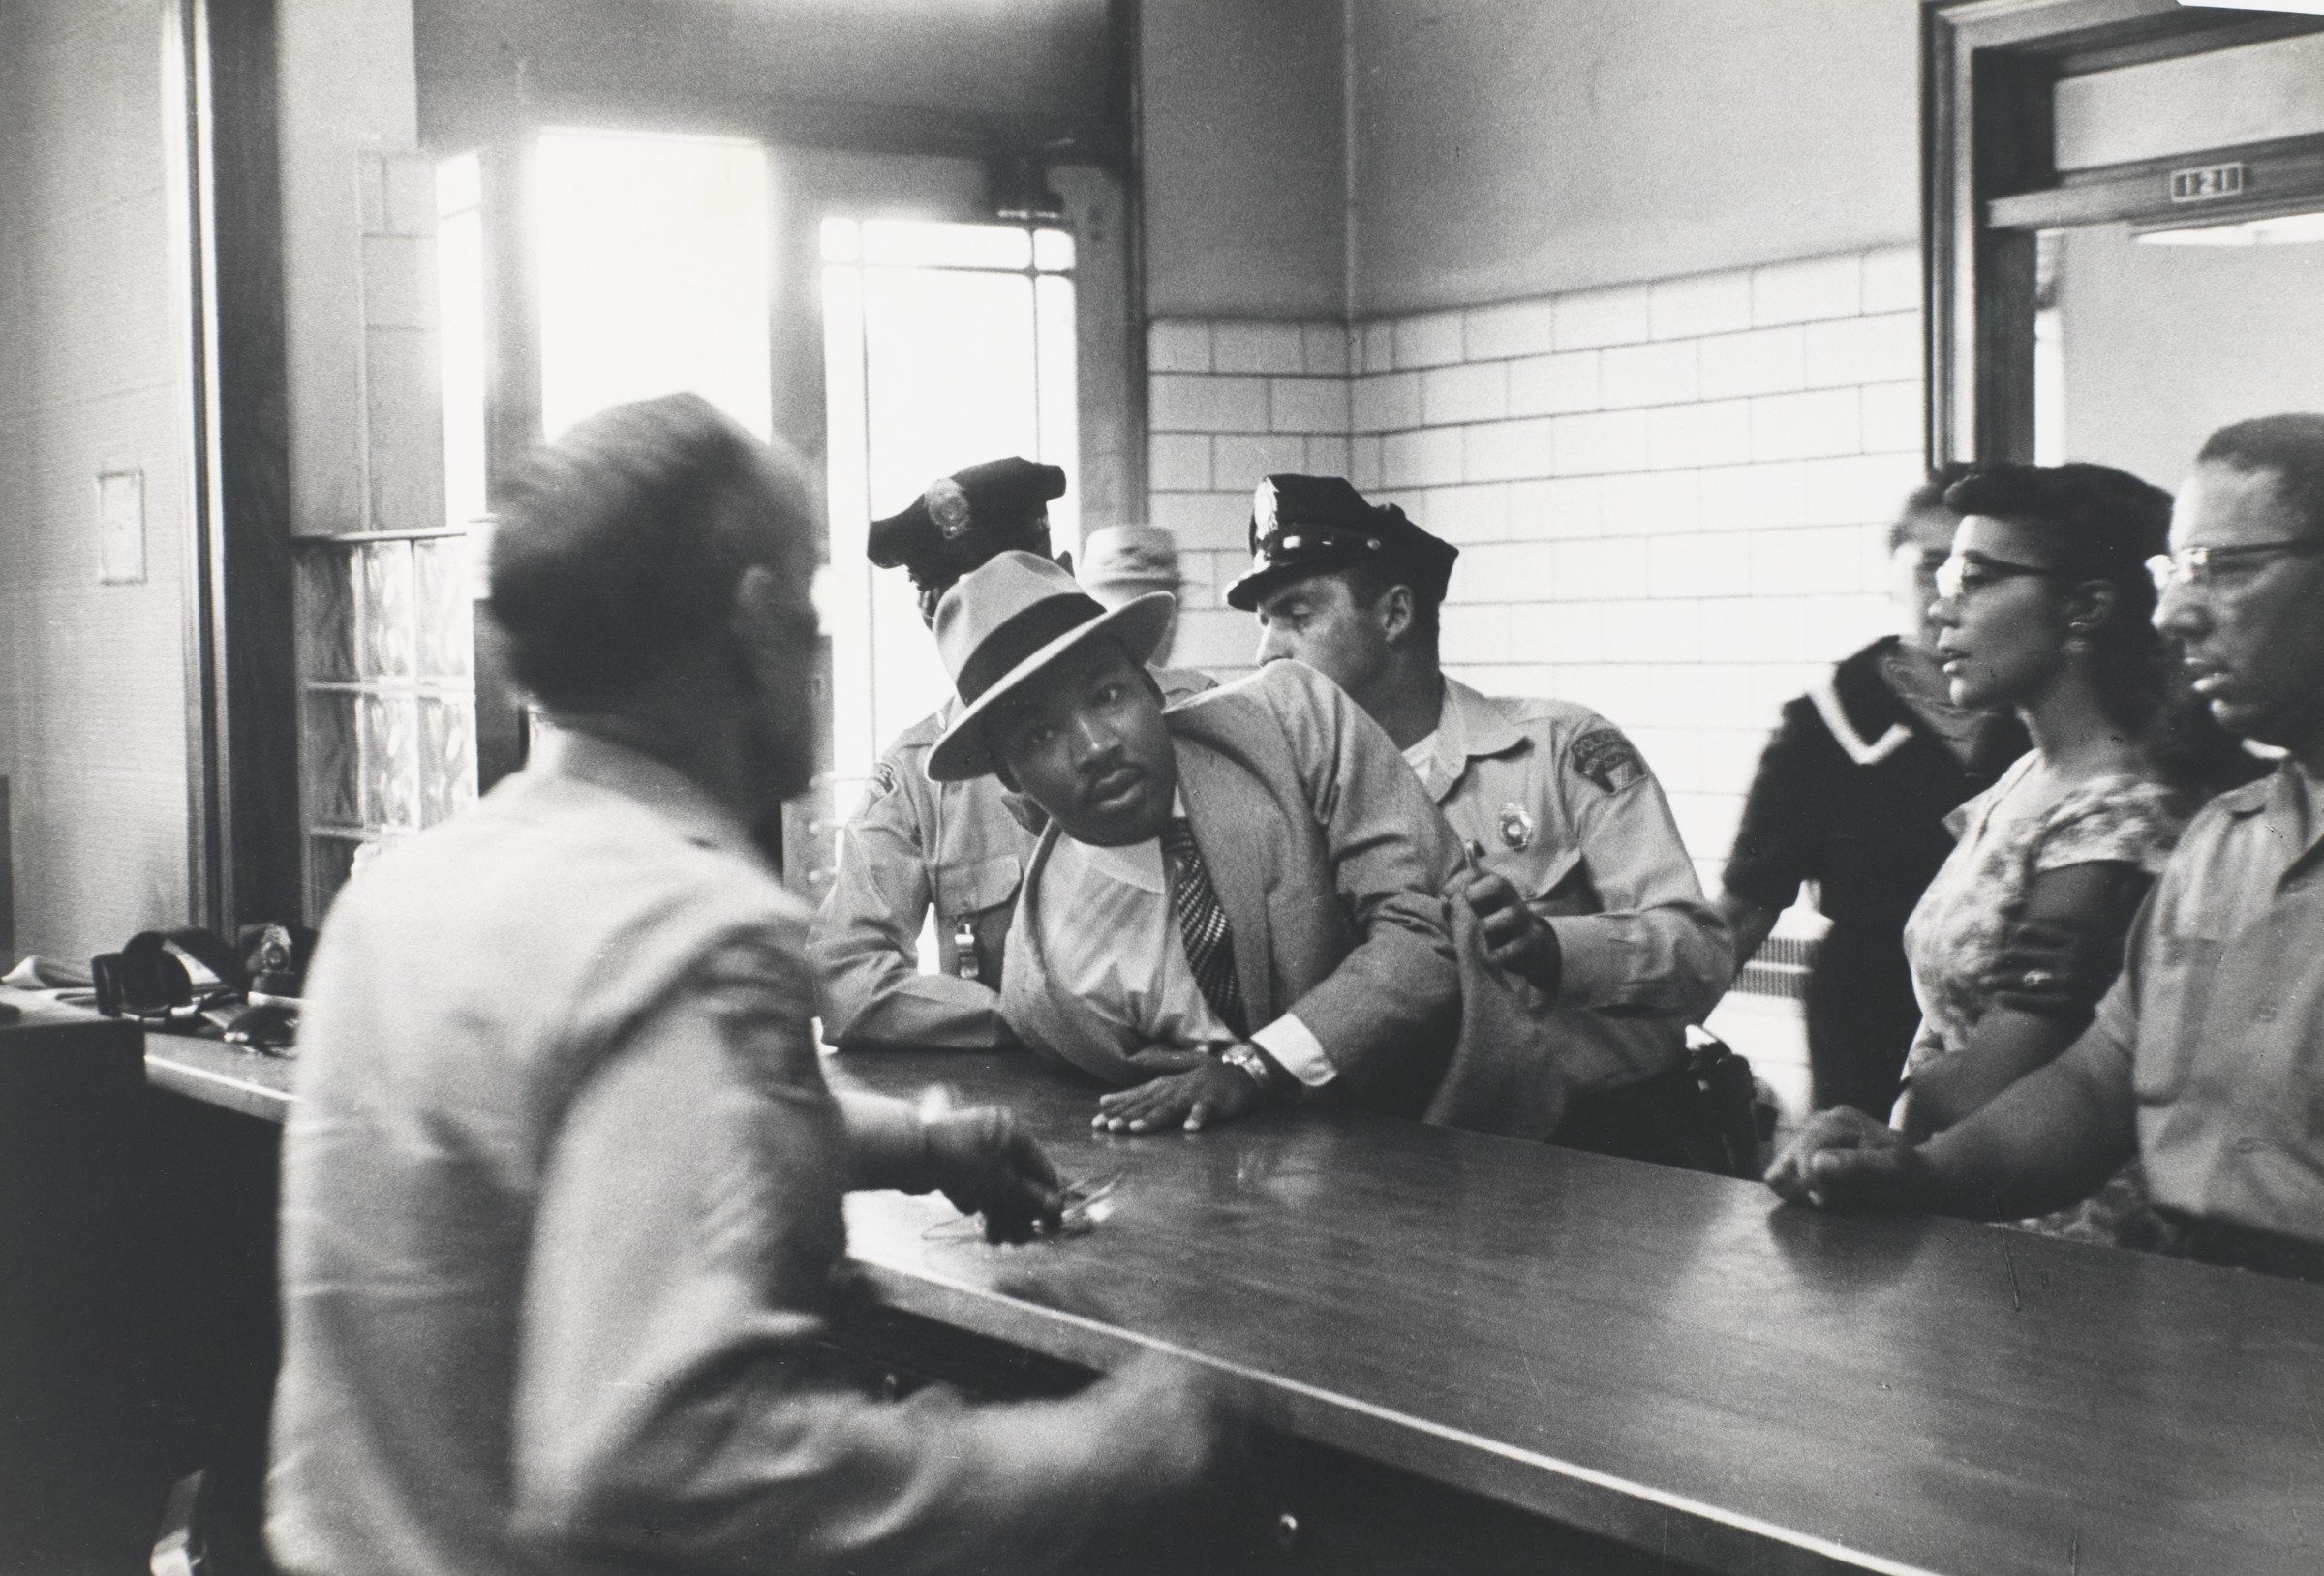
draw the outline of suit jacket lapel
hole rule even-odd
[[[1272,866],[1267,837],[1280,830],[1274,823],[1272,800],[1259,792],[1220,754],[1180,735],[1174,740],[1180,787],[1196,844],[1229,922],[1243,1003],[1250,1027],[1257,1029],[1280,1015],[1284,1006],[1275,999],[1269,927],[1267,877]]]

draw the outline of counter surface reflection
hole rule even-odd
[[[1034,1131],[1067,1178],[1120,1176],[1093,1231],[1002,1250],[955,1228],[942,1198],[863,1194],[849,1202],[850,1248],[889,1305],[953,1328],[1100,1369],[1139,1345],[1174,1349],[1255,1379],[1269,1419],[1301,1439],[1697,1567],[1740,1571],[1848,1569],[1974,1573],[2314,1572],[2324,1568],[2324,1289],[1943,1219],[1848,1219],[1780,1206],[1764,1187],[1518,1142],[1315,1109],[1278,1111],[1197,1136],[1108,1137],[1088,1129],[1095,1092],[1018,1056],[855,1053],[828,1059],[834,1084],[906,1096],[941,1079],[963,1100],[1006,1104]]]

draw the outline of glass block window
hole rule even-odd
[[[298,545],[295,620],[298,637],[302,820],[306,830],[307,920],[317,924],[366,847],[443,822],[477,797],[474,697],[473,574],[466,532],[436,531],[301,540]]]

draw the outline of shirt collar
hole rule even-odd
[[[1422,779],[1433,799],[1442,801],[1462,776],[1471,758],[1499,756],[1526,743],[1526,736],[1483,693],[1448,676],[1443,679],[1443,695],[1434,755]]]
[[[2228,814],[2242,820],[2264,815],[2272,841],[2288,851],[2286,868],[2307,859],[2324,838],[2324,787],[2307,775],[2294,760],[2285,758],[2267,775],[2217,796],[2215,803]]]
[[[686,839],[698,845],[758,856],[748,830],[702,787],[677,768],[634,748],[598,736],[553,725],[536,733],[529,771],[542,776],[579,782],[629,799],[667,820]]]
[[[1117,882],[1155,894],[1168,894],[1158,837],[1117,847],[1078,844],[1090,869]],[[1186,812],[1182,792],[1174,789],[1173,818],[1185,818]]]

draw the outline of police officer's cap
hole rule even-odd
[[[1248,532],[1253,567],[1225,593],[1230,607],[1254,612],[1262,600],[1282,586],[1310,575],[1369,561],[1387,564],[1424,601],[1442,602],[1458,549],[1422,530],[1394,505],[1372,505],[1345,478],[1280,474],[1266,476],[1255,490]]]
[[[872,563],[882,568],[916,567],[935,560],[949,561],[956,575],[976,567],[997,552],[1024,546],[1031,530],[1045,521],[1045,505],[1065,492],[1066,473],[1058,467],[1012,457],[970,466],[933,483],[908,508],[871,524],[867,552]]]

